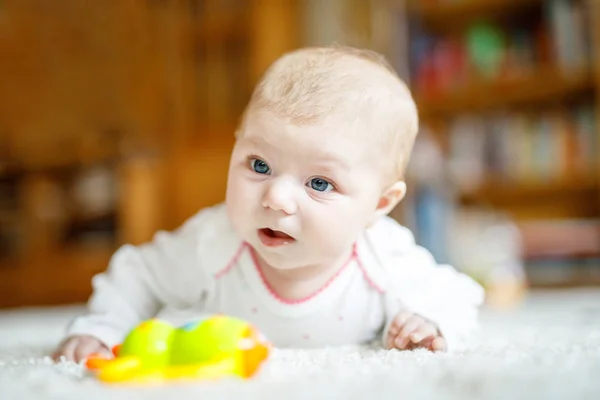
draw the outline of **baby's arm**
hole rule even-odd
[[[385,264],[389,280],[389,286],[386,298],[386,311],[387,319],[383,339],[385,345],[389,347],[403,347],[396,345],[397,340],[405,348],[424,347],[434,350],[457,350],[467,344],[478,325],[478,312],[484,298],[483,288],[468,276],[447,265],[438,265],[432,255],[422,247],[417,246],[410,231],[388,218],[378,228],[372,240],[379,240],[380,257]]]
[[[205,219],[201,213],[174,233],[159,232],[150,243],[140,246],[127,245],[120,248],[111,259],[107,271],[93,278],[93,292],[88,304],[88,314],[75,319],[67,330],[67,335],[53,355],[56,360],[62,356],[68,359],[78,361],[96,352],[104,352],[121,341],[126,333],[139,322],[154,317],[163,305],[183,306],[197,303],[210,283],[208,275],[198,264],[197,252],[198,226]]]

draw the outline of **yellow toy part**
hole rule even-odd
[[[176,380],[211,380],[231,376],[246,378],[253,376],[268,356],[270,346],[261,333],[246,321],[231,317],[219,315],[204,320],[191,322],[177,329],[166,322],[156,319],[149,320],[141,323],[129,333],[124,342],[113,349],[114,358],[105,358],[98,356],[91,356],[86,363],[87,368],[95,372],[99,380],[109,383],[157,383]]]

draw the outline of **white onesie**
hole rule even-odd
[[[93,278],[94,291],[89,301],[89,314],[75,319],[68,329],[68,335],[91,334],[110,347],[122,341],[126,333],[140,321],[172,312],[190,317],[221,313],[246,319],[262,331],[272,344],[279,347],[314,347],[364,343],[385,335],[391,321],[400,310],[406,309],[434,322],[446,339],[449,350],[461,349],[477,326],[478,308],[483,300],[484,290],[469,277],[445,265],[437,265],[430,253],[415,244],[413,234],[387,216],[363,233],[355,244],[353,254],[346,264],[324,287],[305,299],[287,302],[276,295],[265,280],[249,245],[238,237],[227,220],[224,203],[202,210],[175,232],[159,232],[150,243],[139,246],[125,245],[115,253],[106,272]]]

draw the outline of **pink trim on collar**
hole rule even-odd
[[[264,285],[272,296],[277,300],[282,303],[290,305],[297,305],[308,301],[315,297],[322,292],[334,282],[346,268],[350,264],[353,259],[357,258],[356,245],[353,246],[353,250],[351,255],[342,268],[339,269],[333,277],[320,288],[313,293],[301,299],[294,300],[284,299],[278,295],[267,281],[261,268],[260,267],[258,259],[254,250],[249,244],[248,248],[252,258],[255,267],[259,274]]]
[[[228,273],[237,263],[244,249],[248,246],[247,243],[243,242],[242,243],[236,252],[234,256],[229,262],[226,266],[226,267],[216,273],[215,276],[216,279],[219,279]]]
[[[368,284],[378,292],[381,294],[385,293],[385,290],[376,284],[371,278],[368,274],[366,269],[357,253],[356,256],[356,260],[359,267],[362,272],[364,277]]]

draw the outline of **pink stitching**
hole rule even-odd
[[[366,270],[357,252],[356,256],[356,260],[358,265],[364,276],[364,277],[368,284],[381,294],[385,293],[385,290],[380,287],[371,279]]]
[[[313,293],[304,298],[295,300],[291,300],[285,299],[279,296],[270,285],[267,281],[262,270],[259,265],[258,259],[252,247],[248,245],[249,250],[255,267],[257,270],[264,285],[272,296],[277,300],[282,303],[290,305],[295,305],[303,303],[315,297],[323,291],[333,283],[336,279],[346,268],[356,256],[356,246],[355,244],[350,258],[346,262],[343,267],[339,269],[334,276],[319,289]]]
[[[219,279],[228,273],[236,264],[243,251],[247,245],[245,242],[243,242],[232,259],[230,261],[225,268],[215,274],[215,279]]]

